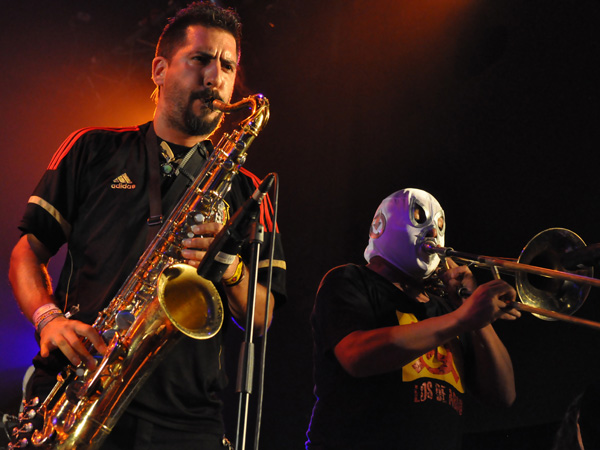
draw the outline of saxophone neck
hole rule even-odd
[[[210,104],[210,108],[213,110],[217,110],[226,113],[228,113],[240,110],[244,108],[250,108],[251,112],[247,118],[239,124],[243,127],[251,123],[254,131],[257,133],[262,130],[267,123],[270,114],[269,107],[269,100],[261,94],[254,94],[239,101],[231,104],[226,103],[215,98]]]
[[[249,106],[252,110],[253,115],[259,105],[266,102],[268,105],[268,100],[261,94],[254,94],[239,101],[231,104],[229,104],[218,99],[213,99],[209,106],[213,110],[217,110],[222,112],[227,113],[239,110]]]

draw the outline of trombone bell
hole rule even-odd
[[[549,278],[534,274],[521,271],[517,271],[515,275],[517,292],[522,303],[533,307],[557,312],[562,314],[571,315],[582,306],[590,292],[591,285],[575,281],[556,278]],[[542,267],[561,272],[567,272],[562,261],[566,253],[583,248],[587,245],[578,235],[571,231],[563,228],[550,228],[539,233],[531,239],[523,249],[517,261],[518,263]],[[593,277],[593,267],[586,267],[568,272],[587,277]],[[551,317],[533,313],[537,317],[544,320],[557,320]]]

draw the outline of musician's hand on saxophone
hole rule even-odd
[[[93,368],[97,365],[95,359],[82,341],[83,337],[87,339],[100,354],[103,354],[107,348],[102,338],[94,327],[77,320],[67,319],[66,317],[59,315],[48,323],[41,329],[40,336],[40,342],[41,356],[45,357],[49,356],[50,351],[58,348],[68,358],[72,365],[78,366],[82,361],[87,368]]]
[[[86,337],[99,353],[106,352],[106,345],[96,330],[91,326],[77,320],[67,319],[60,308],[56,305],[48,271],[48,263],[52,253],[34,234],[28,234],[21,237],[14,249],[11,258],[10,279],[21,309],[27,312],[27,316],[34,325],[39,336],[39,343],[42,357],[48,357],[51,351],[58,349],[65,355],[74,366],[78,366],[82,361],[89,367],[94,367],[96,362],[82,341]]]
[[[224,225],[216,222],[209,222],[198,224],[191,227],[192,232],[197,236],[182,241],[183,248],[181,252],[182,257],[186,259],[186,263],[195,267],[198,267],[200,263],[205,256],[210,245],[214,240],[215,236],[220,232]],[[223,279],[228,279],[233,276],[239,263],[239,259],[237,257],[228,267],[223,274]]]

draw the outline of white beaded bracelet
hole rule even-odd
[[[64,316],[62,312],[56,305],[52,303],[48,303],[38,308],[34,313],[32,318],[34,326],[37,332],[40,333],[42,328],[48,323],[52,320],[58,316]]]

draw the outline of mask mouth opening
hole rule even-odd
[[[424,249],[425,245],[429,245],[435,247],[443,245],[443,237],[438,233],[436,236],[432,235],[431,231],[433,227],[427,227],[420,232],[416,237],[415,244],[421,252],[421,250],[425,251]]]
[[[435,247],[439,246],[438,245],[437,239],[430,237],[426,237],[419,240],[421,241],[418,244],[421,249],[426,249],[427,246]]]
[[[428,277],[432,273],[440,262],[439,255],[433,252],[428,251],[426,247],[437,247],[440,245],[440,241],[439,237],[425,236],[422,235],[417,238],[416,247],[416,256],[419,266],[420,264],[425,271],[424,277]]]

